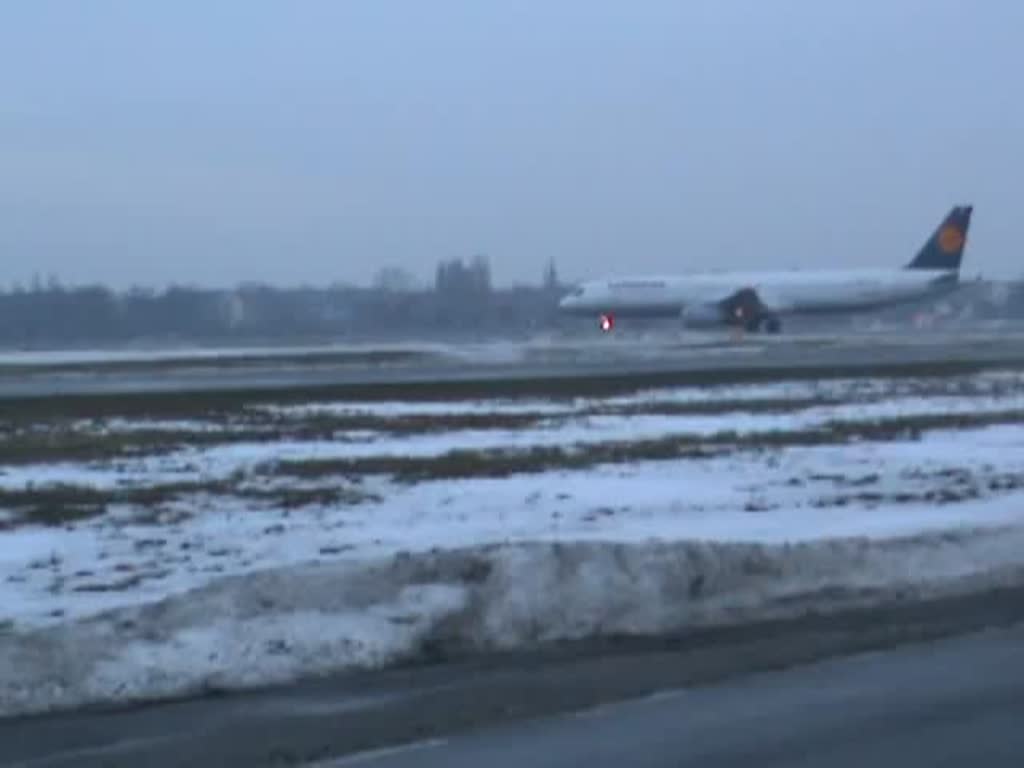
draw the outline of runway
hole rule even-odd
[[[303,350],[202,352],[129,356],[95,354],[0,355],[0,399],[95,395],[252,392],[262,395],[293,391],[298,398],[320,393],[359,398],[432,397],[450,392],[458,396],[540,394],[570,394],[586,391],[588,381],[634,385],[712,384],[748,380],[847,375],[883,375],[907,370],[966,371],[985,366],[1024,366],[1024,333],[1013,330],[772,337],[731,340],[725,337],[679,339],[671,336],[563,341],[556,343],[509,343],[388,347],[312,348]]]
[[[354,675],[247,694],[217,696],[121,711],[81,713],[0,721],[0,765],[39,768],[111,766],[371,766],[381,768],[448,766],[758,766],[961,765],[972,759],[991,766],[1017,766],[1024,747],[1019,721],[1024,699],[1024,591],[1018,588],[942,600],[710,631],[673,640],[620,641],[598,646],[560,647],[541,654],[504,656]]]
[[[433,768],[486,765],[498,768],[574,766],[660,768],[681,766],[762,767],[830,766],[851,768],[869,765],[932,766],[977,764],[1008,767],[1019,765],[1024,748],[1020,717],[1024,707],[1024,629],[1020,628],[761,675],[742,681],[703,689],[672,691],[627,704],[490,730],[455,739],[426,742],[405,750],[324,764],[336,766],[358,765],[376,768]]]

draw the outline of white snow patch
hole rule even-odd
[[[110,490],[129,487],[148,487],[156,485],[170,484],[194,479],[195,469],[188,464],[188,451],[174,456],[146,457],[142,459],[123,459],[110,462],[77,463],[73,462],[43,463],[20,465],[9,465],[0,469],[0,489],[12,491],[44,488],[58,486],[86,487],[98,490]]]
[[[253,406],[251,410],[293,418],[304,418],[322,415],[343,416],[367,416],[383,418],[409,416],[436,416],[539,413],[551,414],[572,412],[571,405],[548,400],[529,399],[497,400],[465,400],[415,402],[405,401],[355,402],[329,402],[294,405],[273,405]]]
[[[144,431],[171,432],[192,432],[205,433],[224,432],[230,429],[230,425],[211,421],[205,421],[193,419],[139,419],[110,418],[102,423],[103,432],[127,433]]]

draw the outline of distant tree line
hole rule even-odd
[[[294,339],[384,339],[391,338],[514,337],[562,327],[579,328],[592,321],[560,317],[556,303],[567,289],[550,263],[538,284],[504,288],[493,287],[489,263],[483,255],[466,260],[454,259],[437,264],[433,285],[423,286],[401,268],[382,267],[369,287],[338,285],[327,287],[281,288],[247,283],[229,291],[177,285],[160,290],[137,288],[117,293],[101,285],[66,287],[55,279],[33,281],[32,286],[0,290],[0,345],[9,348],[130,343],[135,341],[208,342],[282,341]],[[977,319],[1024,318],[1024,283],[1000,283],[981,291],[967,290],[952,311]],[[911,310],[896,309],[887,315],[904,315]]]
[[[433,286],[420,286],[404,269],[382,267],[370,287],[339,285],[327,287],[282,288],[245,283],[230,291],[178,285],[159,290],[137,288],[119,293],[101,285],[66,287],[53,278],[45,283],[36,279],[29,288],[17,286],[0,293],[0,344],[7,347],[25,347],[128,342],[142,340],[196,341],[219,340],[279,340],[310,337],[357,338],[519,335],[558,325],[557,301],[565,291],[552,263],[539,284],[497,289],[492,285],[490,267],[485,256],[476,256],[469,260],[454,259],[438,264]]]

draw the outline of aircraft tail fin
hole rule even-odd
[[[968,205],[954,207],[909,264],[907,268],[912,269],[944,271],[959,270],[966,242],[973,206]]]

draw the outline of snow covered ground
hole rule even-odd
[[[0,466],[0,491],[21,502],[48,491],[148,489],[196,478],[226,482],[158,498],[111,496],[97,514],[40,526],[19,507],[0,508],[0,714],[247,685],[417,657],[425,646],[483,650],[610,632],[662,632],[908,595],[967,589],[1017,579],[1024,571],[1024,432],[1012,414],[1024,409],[1024,376],[987,374],[959,379],[806,383],[654,391],[601,400],[420,403],[332,403],[258,409],[287,423],[356,414],[380,420],[327,438],[224,442],[101,460],[12,463]],[[399,482],[387,474],[285,476],[272,471],[281,460],[390,457],[397,460],[538,446],[595,446],[675,435],[699,439],[730,433],[776,433],[915,416],[985,415],[1006,413],[1007,423],[939,425],[920,434],[809,445],[752,442],[700,459],[669,456],[649,461],[607,460],[591,466],[541,466],[508,477],[478,476]],[[537,416],[516,427],[396,432],[389,424],[404,417],[502,414]],[[79,436],[148,433],[145,424],[114,418],[102,424],[76,423]],[[163,424],[168,432],[226,430],[198,416]],[[687,413],[667,405],[720,403],[722,409]],[[311,492],[300,504],[277,501],[277,492]],[[343,502],[318,491],[353,490]],[[743,404],[777,400],[780,406],[753,409]]]
[[[539,540],[604,541],[693,540],[781,542],[855,536],[892,537],[945,528],[1024,522],[1024,481],[1008,483],[1007,478],[1024,478],[1024,428],[1001,426],[978,430],[938,432],[920,440],[739,453],[715,459],[612,464],[581,471],[552,471],[512,478],[478,478],[394,485],[383,479],[370,483],[381,499],[335,509],[319,507],[288,511],[231,498],[193,496],[166,509],[162,518],[138,523],[128,507],[116,508],[103,517],[58,530],[28,526],[0,533],[0,574],[4,596],[1,616],[25,627],[53,624],[186,591],[223,574],[246,572],[321,559],[374,557],[396,552]]]
[[[525,450],[536,447],[594,445],[671,437],[709,438],[726,434],[746,435],[815,429],[914,416],[1024,412],[1024,378],[1019,374],[990,374],[974,377],[971,395],[925,393],[907,383],[849,380],[655,391],[600,400],[580,399],[564,403],[545,401],[472,401],[409,403],[330,403],[259,408],[284,420],[300,420],[324,415],[373,417],[380,420],[380,429],[349,429],[322,439],[242,440],[182,449],[163,454],[94,462],[61,462],[0,466],[0,489],[11,490],[59,485],[96,488],[179,483],[184,479],[223,480],[276,462],[387,457],[438,457],[454,451]],[[458,429],[394,435],[387,430],[388,420],[405,416],[456,416],[470,414],[536,415],[538,421],[532,426],[504,429]],[[227,429],[226,425],[198,420],[137,421],[115,418],[102,423],[99,432],[190,431],[204,434]],[[665,413],[659,409],[699,404],[721,404],[721,412]],[[777,401],[778,412],[747,412],[742,403]],[[787,402],[802,402],[802,407],[789,409]],[[82,424],[85,431],[96,425]]]

